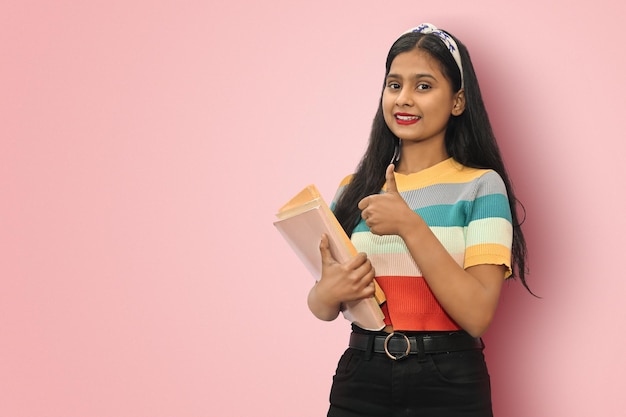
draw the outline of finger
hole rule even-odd
[[[369,196],[367,196],[360,200],[358,204],[358,208],[361,210],[365,210],[369,204]]]
[[[376,288],[374,282],[374,275],[373,271],[369,273],[363,277],[362,282],[364,285],[362,289],[361,290],[361,294],[363,298],[372,297],[375,293]]]
[[[369,231],[373,234],[378,236],[382,236],[384,234],[382,233],[381,233],[376,225],[368,225],[369,229]]]
[[[348,269],[355,270],[359,268],[363,265],[369,262],[366,254],[362,252],[360,252],[351,259],[347,265]]]
[[[375,295],[376,289],[373,279],[366,287],[364,291],[367,298]]]
[[[336,262],[330,250],[330,246],[327,234],[322,234],[320,243],[319,247],[322,261],[322,264],[331,264]]]
[[[398,191],[394,173],[395,171],[395,166],[394,164],[390,164],[387,168],[386,173],[386,192],[389,193],[398,193]]]
[[[362,260],[359,264],[353,264],[354,269],[357,274],[367,281],[373,279],[373,275],[368,280],[367,276],[373,273],[373,267],[368,259],[364,253]],[[360,256],[361,254],[357,255]]]

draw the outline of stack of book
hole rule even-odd
[[[274,225],[289,244],[293,250],[316,280],[321,279],[322,262],[319,247],[321,236],[325,233],[329,239],[330,250],[333,256],[338,262],[343,263],[356,255],[357,251],[315,185],[309,185],[278,210]],[[348,320],[367,330],[381,330],[384,326],[384,315],[380,306],[386,300],[382,290],[374,280],[376,288],[375,295],[369,298],[346,303],[342,307],[342,314]]]

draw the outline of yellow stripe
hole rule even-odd
[[[504,265],[508,268],[505,274],[505,278],[511,275],[511,251],[505,246],[497,244],[481,244],[479,245],[475,245],[467,248],[465,255],[464,269],[469,267],[483,264]]]
[[[409,190],[438,184],[447,183],[452,184],[469,182],[479,177],[490,170],[465,167],[451,158],[434,166],[414,174],[404,175],[396,173],[396,182],[399,190]]]
[[[399,190],[413,189],[443,183],[462,183],[469,182],[479,177],[490,170],[484,169],[478,169],[465,167],[454,160],[454,159],[450,158],[432,167],[426,169],[417,173],[406,175],[395,173],[396,182]],[[344,186],[348,184],[352,181],[353,175],[348,175],[340,182],[339,187]]]
[[[348,184],[352,181],[353,175],[348,175],[340,182],[339,187],[340,187],[344,186]]]

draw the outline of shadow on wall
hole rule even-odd
[[[525,417],[534,413],[533,401],[527,390],[539,373],[532,369],[534,352],[540,347],[528,345],[541,326],[548,326],[547,322],[541,320],[541,311],[550,301],[547,279],[557,275],[553,268],[554,254],[549,253],[558,246],[554,240],[557,234],[547,231],[557,223],[554,202],[544,197],[551,196],[554,186],[550,184],[550,174],[549,154],[542,146],[546,139],[542,137],[542,122],[526,123],[520,115],[527,114],[530,106],[537,106],[537,102],[529,103],[519,88],[517,68],[510,68],[515,64],[489,55],[498,53],[485,47],[472,50],[472,56],[481,85],[481,89],[498,142],[517,197],[523,205],[526,212],[523,227],[528,249],[528,269],[527,281],[532,291],[541,298],[537,298],[527,292],[518,278],[505,283],[495,319],[484,338],[486,345],[485,354],[492,380],[494,414],[509,417]],[[520,220],[524,218],[524,213],[519,211]],[[548,108],[544,111],[545,118],[549,113]]]

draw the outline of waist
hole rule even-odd
[[[384,353],[390,358],[395,360],[402,359],[412,354],[422,355],[461,351],[468,350],[483,349],[484,345],[482,339],[473,337],[463,331],[455,331],[451,332],[432,333],[413,335],[407,335],[401,332],[396,332],[385,335],[373,333],[364,333],[352,332],[350,336],[349,347],[359,350],[377,353]]]

